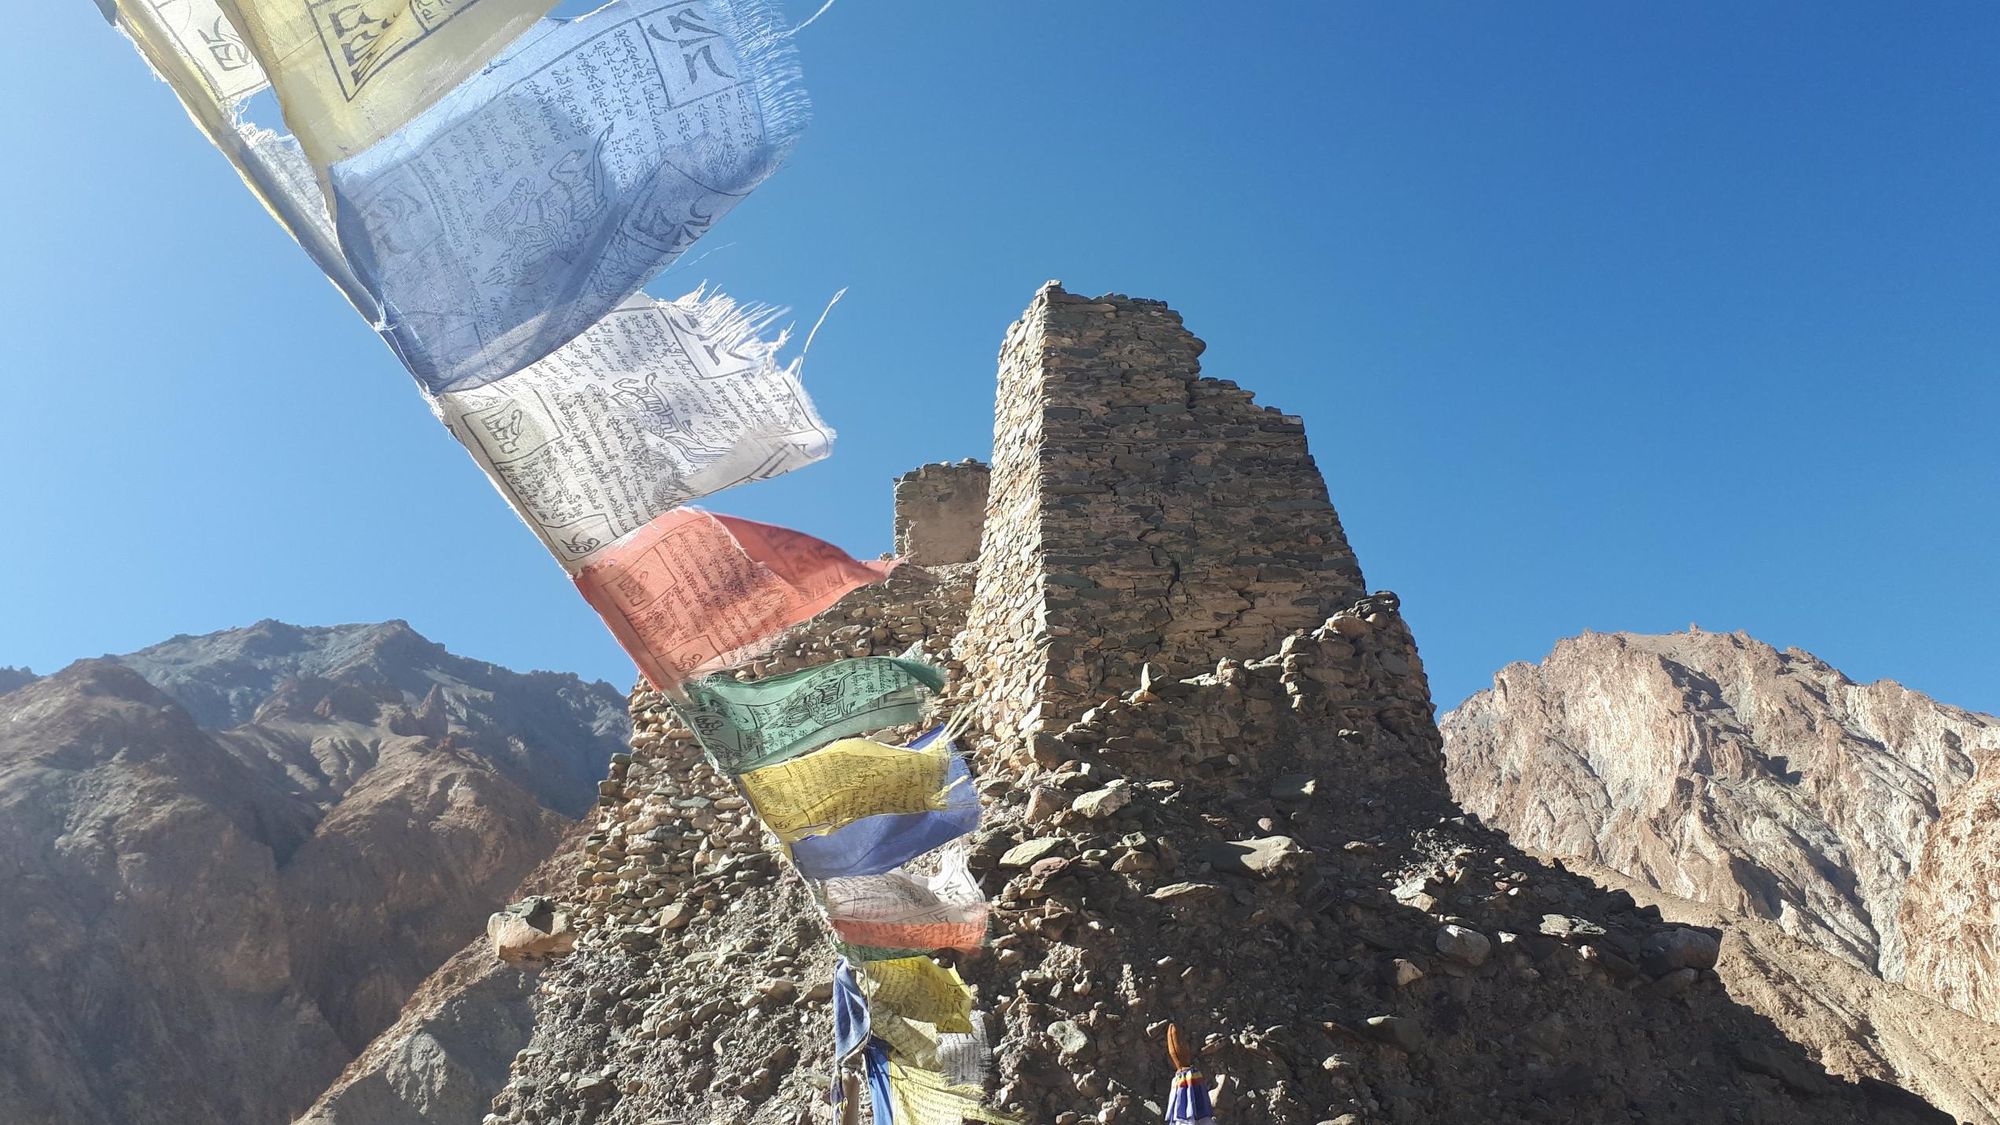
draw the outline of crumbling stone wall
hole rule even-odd
[[[910,561],[924,566],[972,563],[977,561],[988,493],[989,466],[968,458],[957,463],[926,464],[897,478],[894,488],[894,552]]]
[[[1129,682],[1148,661],[1176,675],[1269,653],[1290,630],[1314,627],[1365,592],[1361,573],[1307,446],[1301,420],[1255,404],[1249,391],[1199,374],[1202,344],[1164,303],[1115,295],[1090,299],[1069,294],[1052,281],[1009,332],[1001,353],[993,465],[980,575],[964,649],[990,729],[1017,736],[1086,706],[1109,683]]]

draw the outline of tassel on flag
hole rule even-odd
[[[1167,1030],[1167,1046],[1170,1057],[1177,1069],[1172,1082],[1165,1119],[1170,1125],[1215,1125],[1215,1116],[1203,1075],[1192,1064],[1192,1058],[1181,1041],[1177,1027],[1170,1023]]]

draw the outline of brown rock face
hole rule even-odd
[[[0,695],[0,939],[15,960],[0,978],[0,1122],[282,1122],[304,1106],[393,1018],[422,978],[481,930],[487,916],[554,847],[566,820],[537,794],[580,809],[614,744],[601,738],[618,711],[616,696],[567,677],[523,676],[447,654],[398,623],[307,631],[270,622],[209,637],[180,639],[116,660],[87,661]]]
[[[1974,777],[1947,797],[1929,834],[1899,906],[1898,925],[1906,946],[1903,982],[1957,1008],[2000,1023],[2000,753],[1984,753]]]
[[[532,968],[566,951],[573,935],[545,898],[533,898],[490,917],[518,924],[500,928],[520,943],[510,948],[517,957],[497,956],[492,931],[451,956],[410,995],[394,1023],[384,1029],[297,1121],[297,1125],[438,1125],[479,1122],[494,1092],[506,1081],[510,1063],[527,1043],[534,1024],[532,1003],[537,981]],[[581,859],[582,827],[572,825],[562,847],[523,882],[523,889],[539,896],[573,880]],[[552,941],[546,926],[561,929],[560,939]]]
[[[1667,635],[1593,634],[1565,640],[1541,664],[1514,664],[1444,720],[1449,778],[1459,803],[1537,852],[1588,860],[1678,896],[1775,922],[1781,930],[1891,981],[1903,981],[1973,1015],[2000,1021],[1991,922],[1999,899],[1989,852],[1984,863],[1975,850],[1994,839],[1993,775],[2000,755],[2000,720],[1948,707],[1892,683],[1855,684],[1808,653],[1778,650],[1743,635],[1694,632]]]

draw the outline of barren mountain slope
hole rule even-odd
[[[1458,801],[1522,845],[1547,854],[1589,860],[1680,897],[1774,921],[1782,931],[1892,981],[1906,982],[1973,1015],[2000,1020],[1994,1000],[1996,949],[1973,932],[1991,921],[2000,892],[1991,862],[1978,866],[1977,842],[1991,839],[2000,811],[1990,797],[2000,765],[2000,720],[1950,707],[1887,681],[1857,685],[1809,653],[1774,648],[1743,635],[1692,632],[1666,635],[1590,634],[1561,641],[1541,664],[1511,664],[1443,721],[1449,775]],[[1904,909],[1906,893],[1952,912]]]
[[[484,918],[555,845],[566,819],[550,806],[586,807],[623,703],[609,688],[549,674],[522,675],[453,656],[397,623],[304,630],[267,621],[247,629],[174,641],[125,658],[87,661],[0,695],[0,903],[0,939],[25,962],[0,978],[0,1120],[74,1125],[289,1120],[394,1016],[421,979],[481,930]],[[204,729],[173,694],[180,695],[228,730]]]

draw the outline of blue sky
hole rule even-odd
[[[850,291],[815,342],[806,380],[842,440],[829,462],[712,500],[718,509],[807,529],[870,556],[890,541],[890,479],[908,467],[989,450],[994,356],[1004,330],[1043,279],[1167,300],[1209,344],[1204,367],[1301,416],[1371,585],[1401,593],[1444,707],[1578,630],[1734,629],[1818,653],[1860,680],[1888,676],[1962,706],[2000,711],[2000,379],[2000,71],[2000,8],[1991,5],[1697,4],[927,4],[844,0],[800,36],[816,120],[791,162],[652,289],[671,296],[705,279],[742,298],[791,305],[807,325],[836,288]],[[6,311],[0,477],[10,548],[0,554],[0,661],[48,671],[77,658],[272,617],[311,624],[399,617],[465,655],[630,682],[631,666],[538,544],[434,421],[389,353],[251,200],[88,0],[23,5],[1,45],[0,289]]]

